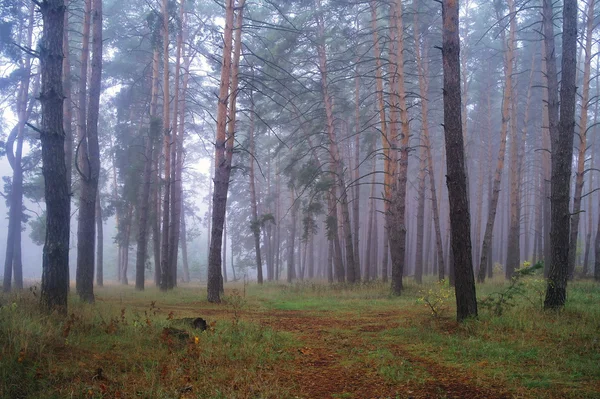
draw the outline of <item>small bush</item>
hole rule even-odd
[[[439,318],[448,310],[452,295],[452,291],[447,280],[444,279],[439,281],[431,288],[419,291],[420,297],[417,302],[425,305],[430,311],[434,318]]]

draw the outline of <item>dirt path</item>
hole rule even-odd
[[[291,332],[304,344],[295,360],[294,374],[288,377],[295,385],[301,387],[297,397],[312,398],[448,398],[498,399],[513,397],[506,393],[503,387],[490,385],[480,386],[460,370],[446,366],[429,359],[413,355],[399,343],[388,348],[399,362],[406,362],[428,374],[426,380],[405,382],[398,384],[384,380],[375,367],[370,367],[367,352],[377,349],[372,343],[375,333],[397,326],[402,313],[380,313],[369,317],[331,318],[324,315],[315,316],[302,312],[286,312],[281,311],[274,313],[254,314],[260,319],[260,323],[276,330]],[[352,353],[350,357],[341,355],[348,352]]]
[[[410,351],[407,343],[399,342],[388,344],[378,342],[377,333],[398,327],[401,320],[414,316],[401,311],[365,314],[298,311],[237,310],[237,317],[231,308],[211,309],[204,308],[200,311],[205,318],[230,319],[235,317],[295,335],[301,346],[293,356],[293,364],[274,370],[278,381],[289,387],[299,387],[299,391],[295,393],[295,398],[409,399],[463,398],[476,399],[503,399],[512,397],[500,383],[477,377],[466,375],[464,370],[448,366],[429,357],[423,357]],[[406,365],[409,374],[397,378],[398,383],[382,376],[375,361],[368,356],[379,349],[388,350],[393,356],[392,363],[400,369]],[[183,313],[196,314],[203,304],[188,303],[184,305],[162,305],[160,311],[164,313],[174,312],[179,315]]]

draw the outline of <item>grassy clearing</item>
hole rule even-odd
[[[224,305],[207,304],[203,287],[182,287],[165,294],[153,289],[140,293],[129,287],[98,288],[96,305],[82,304],[72,297],[68,319],[39,314],[33,292],[0,297],[0,398],[222,398],[367,397],[412,398],[439,397],[600,398],[600,289],[596,283],[583,281],[570,284],[568,305],[561,313],[547,313],[539,310],[540,283],[534,277],[525,282],[525,289],[499,318],[488,310],[480,310],[480,319],[457,325],[452,300],[444,302],[435,318],[422,299],[427,292],[435,293],[442,288],[432,280],[420,287],[408,280],[403,297],[391,297],[387,285],[375,282],[354,287],[311,283],[228,286]],[[213,323],[209,331],[201,333],[176,324],[174,318],[201,316]],[[493,281],[477,288],[479,298],[505,289],[504,281]],[[165,333],[165,327],[185,328],[190,336],[181,338]]]

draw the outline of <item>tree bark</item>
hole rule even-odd
[[[63,39],[63,90],[65,98],[63,104],[65,140],[65,161],[67,169],[67,176],[69,188],[70,190],[72,187],[73,148],[72,115],[72,104],[71,81],[71,73],[70,54],[68,28],[69,24],[69,19],[68,12],[65,12],[64,20]]]
[[[42,80],[41,90],[39,98],[41,103],[41,123],[40,136],[41,140],[45,198],[47,215],[46,224],[46,236],[43,252],[41,296],[42,306],[49,311],[57,310],[61,314],[67,315],[67,300],[69,285],[69,240],[70,200],[64,149],[63,110],[62,65],[63,54],[62,50],[65,6],[63,0],[46,0],[39,5],[43,22],[42,37],[40,43],[40,65]]]
[[[19,84],[17,99],[17,124],[8,137],[5,148],[13,174],[11,182],[11,190],[9,196],[9,218],[5,258],[3,288],[4,292],[8,292],[12,289],[13,270],[15,287],[18,291],[23,288],[21,249],[22,222],[23,216],[23,172],[22,157],[25,126],[31,113],[31,107],[28,107],[29,89],[31,78],[31,57],[27,54],[20,62],[20,67],[24,70],[23,77]],[[34,4],[31,2],[28,21],[25,48],[32,48],[32,40],[34,20]],[[16,150],[13,155],[13,145],[16,138],[17,143]]]
[[[181,222],[181,238],[180,242],[182,253],[183,278],[184,283],[188,283],[192,280],[190,280],[189,264],[188,260],[187,239],[187,232],[185,218],[185,211],[182,205]]]
[[[561,77],[560,94],[560,118],[557,126],[552,123],[557,119],[551,116],[550,131],[552,148],[551,207],[551,225],[550,230],[552,256],[548,279],[548,283],[544,305],[545,309],[559,309],[565,305],[568,270],[569,244],[569,227],[570,215],[569,202],[575,120],[576,86],[577,19],[577,0],[565,0],[563,4],[563,21]],[[557,80],[551,4],[548,0],[543,0],[544,42],[546,52],[548,73],[549,115],[557,114],[558,104],[558,86]]]
[[[101,88],[102,58],[102,0],[93,0],[92,4],[88,5],[92,0],[87,0],[84,24],[84,39],[82,55],[82,65],[80,89],[80,120],[79,155],[80,193],[78,227],[76,289],[82,301],[91,303],[95,301],[93,291],[94,271],[96,206],[98,182],[100,169],[100,159],[98,137],[99,104]],[[93,17],[91,73],[89,91],[89,103],[87,109],[87,122],[85,115],[86,107],[85,88],[87,73],[87,60],[88,54],[86,35],[89,35],[89,25],[88,6]],[[85,66],[86,72],[82,71]]]
[[[401,0],[397,0],[391,6],[391,42],[396,44],[390,52],[392,61],[390,65],[392,69],[392,79],[390,83],[392,94],[391,99],[392,115],[390,127],[391,140],[390,140],[392,171],[390,207],[387,219],[387,225],[392,265],[391,271],[392,283],[392,292],[396,295],[400,295],[403,287],[402,279],[404,271],[406,251],[406,189],[408,169],[409,141],[409,125],[404,78],[404,49],[402,11]],[[397,171],[395,170],[396,158],[395,152],[400,152]],[[401,129],[397,129],[397,114],[400,118]]]
[[[360,276],[356,275],[357,268],[355,262],[352,232],[352,228],[348,203],[347,188],[345,184],[344,173],[344,169],[338,145],[334,123],[334,117],[333,100],[330,94],[328,79],[327,58],[325,43],[325,30],[323,17],[321,7],[321,0],[315,0],[317,11],[315,15],[317,26],[317,35],[318,39],[317,50],[319,61],[319,69],[321,81],[321,90],[323,98],[325,110],[327,135],[329,139],[329,150],[331,158],[331,172],[335,179],[340,195],[339,199],[343,224],[343,228],[347,274],[347,282],[354,283],[360,280]]]
[[[171,154],[171,211],[169,231],[169,269],[171,274],[169,290],[173,288],[177,285],[178,258],[179,238],[181,226],[181,207],[182,187],[183,151],[185,99],[188,79],[189,61],[186,56],[183,82],[180,85],[182,54],[185,55],[184,42],[184,29],[186,18],[184,11],[184,1],[182,0],[179,7],[179,18],[181,22],[178,29],[177,40],[176,63],[174,82],[175,91],[174,100],[173,120]],[[181,97],[184,101],[180,101]]]
[[[241,46],[241,34],[243,10],[245,0],[240,0],[236,8],[233,0],[226,0],[226,11],[223,56],[217,116],[217,128],[215,144],[215,169],[211,239],[208,270],[208,302],[220,303],[220,290],[222,282],[221,269],[221,250],[222,236],[231,168],[235,127],[235,108],[237,93],[238,69]],[[232,63],[232,51],[234,24],[234,8],[238,10],[236,21],[236,38],[233,59]],[[229,123],[228,121],[228,103],[229,101]],[[230,83],[231,76],[231,89],[229,89]]]
[[[358,282],[361,278],[361,268],[359,252],[359,237],[360,215],[359,209],[360,207],[360,186],[359,182],[360,176],[360,134],[361,130],[360,121],[360,78],[358,66],[361,61],[359,57],[356,62],[355,73],[355,126],[354,149],[354,173],[353,178],[354,182],[353,215],[353,240],[355,268],[355,275]]]
[[[592,46],[594,22],[594,12],[595,0],[589,0],[586,12],[586,30],[585,53],[582,96],[581,101],[582,105],[579,124],[579,136],[580,141],[578,151],[578,156],[574,195],[573,200],[573,207],[570,230],[568,266],[568,276],[571,280],[574,275],[579,227],[585,168],[585,157],[587,146],[588,114],[590,91],[590,82],[592,51]]]
[[[157,117],[158,85],[158,76],[159,58],[158,49],[154,49],[153,53],[152,72],[152,84],[150,107],[150,123],[148,135],[145,140],[144,161],[144,166],[142,188],[140,192],[138,212],[138,230],[136,260],[136,290],[144,290],[145,286],[145,273],[148,239],[148,228],[150,209],[153,159],[154,143],[160,134],[160,121]]]
[[[461,321],[471,317],[477,317],[477,305],[472,262],[469,206],[467,187],[461,120],[460,73],[460,49],[458,28],[459,24],[459,10],[457,0],[444,0],[442,4],[443,26],[443,48],[442,52],[444,77],[444,125],[447,160],[447,183],[449,195],[451,231],[451,243],[453,255],[456,287],[457,320]]]
[[[254,102],[253,93],[250,92],[251,109],[250,110],[249,145],[249,180],[251,203],[252,220],[251,229],[254,237],[255,251],[255,259],[256,263],[258,284],[263,284],[263,275],[261,253],[260,240],[261,224],[258,218],[258,212],[254,167],[255,158],[254,123]]]
[[[161,233],[160,286],[160,291],[165,291],[173,287],[172,276],[172,272],[170,268],[170,241],[169,236],[170,230],[171,182],[171,147],[173,143],[173,135],[171,131],[170,111],[169,56],[169,23],[168,0],[162,0],[162,6],[161,11],[163,19],[162,23],[163,41],[163,146],[165,175],[164,178],[165,185],[164,194],[162,201],[162,229]],[[175,84],[177,88],[177,82]]]
[[[505,159],[508,128],[508,123],[510,119],[509,108],[512,96],[514,55],[514,49],[516,25],[516,18],[510,18],[509,29],[509,36],[507,41],[504,29],[501,34],[504,50],[504,61],[505,85],[503,94],[502,113],[502,123],[500,137],[500,146],[493,183],[492,194],[488,209],[488,213],[481,251],[481,256],[477,280],[482,283],[485,279],[487,260],[489,249],[492,245],[492,239],[503,171]],[[514,0],[508,0],[510,12],[514,12]]]
[[[99,189],[96,201],[96,219],[97,237],[96,260],[96,283],[98,287],[103,287],[103,279],[104,275],[103,262],[103,242],[104,238],[103,231],[103,220],[100,193]]]

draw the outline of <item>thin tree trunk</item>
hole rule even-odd
[[[340,195],[339,199],[343,224],[343,228],[347,274],[347,278],[348,282],[353,283],[359,281],[360,277],[356,275],[357,268],[355,262],[351,224],[347,193],[344,176],[344,170],[336,136],[334,124],[334,119],[333,100],[330,94],[327,71],[327,59],[325,43],[325,34],[324,21],[321,12],[321,0],[315,0],[317,9],[315,16],[317,25],[317,32],[318,38],[317,51],[319,59],[319,69],[321,81],[321,87],[325,110],[327,134],[329,139],[329,150],[331,158],[331,173],[335,176],[336,184],[339,190]]]
[[[374,278],[376,273],[372,273],[374,267],[376,266],[372,264],[372,258],[373,256],[372,251],[376,251],[376,247],[374,244],[375,240],[374,235],[375,225],[374,218],[375,216],[374,203],[376,180],[376,158],[373,156],[372,165],[373,163],[371,174],[372,174],[371,185],[371,189],[368,201],[369,203],[367,233],[367,240],[366,253],[364,259],[365,265],[365,281],[368,281]]]
[[[97,237],[96,260],[96,283],[98,287],[103,287],[103,243],[104,238],[103,231],[103,220],[101,203],[100,196],[100,191],[99,189],[96,201],[96,219]]]
[[[222,256],[223,260],[222,275],[222,281],[221,285],[226,282],[228,281],[227,270],[227,219],[225,216],[225,220],[223,224],[223,251]],[[234,281],[235,279],[235,271],[233,271],[234,275]],[[232,262],[233,260],[233,250],[232,252]],[[232,270],[233,268],[233,262],[232,264]],[[233,244],[232,247],[233,249]]]
[[[425,214],[426,182],[427,166],[429,174],[432,198],[434,208],[434,219],[437,220],[436,239],[438,251],[441,251],[441,233],[439,229],[439,216],[437,208],[437,194],[435,188],[435,181],[433,171],[433,167],[430,144],[428,120],[428,76],[428,62],[422,59],[427,57],[427,45],[425,41],[423,48],[424,52],[422,56],[421,51],[421,42],[419,29],[418,12],[418,3],[413,1],[414,12],[413,31],[415,43],[415,55],[419,79],[419,89],[421,108],[422,137],[420,151],[419,179],[418,193],[419,201],[417,209],[417,250],[415,266],[415,279],[419,285],[422,281],[423,267],[423,243]]]
[[[395,164],[393,165],[391,161],[390,141],[391,133],[388,129],[386,117],[385,113],[381,55],[378,35],[377,22],[377,1],[371,0],[369,4],[371,12],[371,24],[374,47],[374,55],[376,62],[376,79],[377,101],[380,123],[381,137],[384,159],[384,215],[388,215],[391,196],[391,184],[392,174],[395,170]],[[382,280],[387,283],[388,277],[389,236],[388,235],[387,221],[386,219],[383,236]]]
[[[182,205],[181,222],[181,238],[180,242],[182,253],[183,275],[183,281],[188,284],[191,280],[190,279],[189,264],[188,260],[187,237],[187,232],[185,218],[185,213]]]
[[[592,245],[593,219],[593,198],[590,193],[588,200],[588,231],[586,241],[586,245],[584,262],[583,267],[583,276],[587,277],[589,273],[589,266],[590,262],[589,257],[590,249]],[[596,102],[594,114],[594,124],[593,137],[596,137],[596,132],[598,109],[598,102]],[[592,153],[590,161],[590,168],[594,169],[594,157],[595,139],[591,146],[592,148]],[[589,192],[591,193],[593,189],[593,176],[590,176],[589,183]],[[596,88],[596,97],[600,96],[600,88],[597,81]]]
[[[102,0],[93,0],[93,4],[89,5],[92,0],[88,0],[85,7],[84,36],[89,34],[89,21],[88,8],[93,16],[93,29],[91,71],[89,93],[89,102],[86,122],[86,99],[85,80],[87,76],[88,38],[84,39],[84,45],[82,55],[82,68],[80,90],[80,114],[80,130],[79,154],[80,193],[78,227],[77,258],[77,275],[76,286],[77,292],[82,300],[90,303],[94,302],[93,286],[94,276],[95,219],[97,194],[100,166],[98,134],[99,103],[101,88],[102,52]],[[82,71],[85,66],[86,72]]]
[[[593,31],[594,25],[594,14],[595,0],[588,0],[588,6],[586,12],[586,30],[585,53],[582,96],[581,101],[582,105],[579,124],[579,135],[580,143],[578,151],[578,158],[573,201],[573,207],[570,231],[568,267],[568,275],[571,280],[574,275],[578,236],[583,187],[584,183],[585,161],[585,155],[587,146],[588,115],[590,91],[590,82],[591,68]]]
[[[171,146],[173,143],[173,135],[171,131],[170,111],[169,54],[169,23],[168,0],[162,0],[162,6],[161,11],[163,18],[162,24],[163,42],[163,133],[164,137],[163,142],[164,163],[165,173],[164,180],[165,184],[164,197],[162,200],[162,220],[161,251],[160,268],[161,272],[160,283],[160,290],[165,291],[171,288],[173,284],[171,280],[172,274],[170,267],[170,241],[169,237],[170,229],[170,216],[171,188]],[[174,85],[177,87],[177,80]]]
[[[184,0],[181,0],[179,8],[179,18],[181,22],[179,26],[177,38],[176,63],[175,75],[174,79],[175,83],[172,138],[171,155],[171,209],[169,232],[169,269],[171,274],[169,290],[173,288],[177,285],[177,275],[178,253],[181,218],[182,176],[183,159],[184,115],[185,112],[184,107],[185,101],[180,101],[180,97],[185,99],[185,93],[187,81],[188,62],[186,62],[184,76],[185,84],[180,85],[181,65],[182,53],[185,53],[184,47],[183,30],[185,23],[184,4]]]
[[[234,0],[226,0],[226,10],[224,44],[217,119],[217,130],[215,144],[215,169],[211,239],[208,270],[208,301],[215,303],[220,302],[220,295],[222,279],[221,272],[221,246],[223,226],[226,207],[234,140],[237,90],[238,90],[238,72],[241,44],[242,17],[245,0],[241,0],[234,8]],[[232,61],[232,51],[235,7],[238,11],[235,21],[235,29],[236,35]],[[229,99],[229,119],[227,106]],[[231,76],[231,89],[229,88]]]
[[[158,80],[159,58],[158,49],[153,50],[152,75],[152,86],[150,106],[150,124],[148,136],[146,138],[144,156],[144,166],[142,190],[140,191],[139,204],[138,229],[136,263],[136,290],[144,290],[145,280],[145,271],[147,251],[148,231],[148,221],[150,210],[150,205],[151,197],[150,192],[152,181],[152,170],[154,155],[154,150],[153,145],[160,133],[159,119],[157,117],[158,85]]]
[[[359,182],[360,176],[360,134],[361,130],[360,121],[360,77],[358,67],[361,58],[358,58],[356,63],[355,72],[355,126],[354,149],[354,173],[353,177],[354,181],[353,218],[353,239],[355,270],[356,281],[360,281],[361,277],[361,269],[359,251],[359,237],[360,215],[359,209],[360,207],[360,186]]]
[[[290,283],[296,278],[295,267],[295,258],[294,253],[295,251],[296,231],[298,204],[295,197],[293,188],[290,188],[291,212],[291,221],[289,235],[288,239],[287,258],[287,282]]]
[[[512,82],[514,58],[514,49],[516,25],[516,18],[511,18],[509,25],[509,36],[507,41],[504,29],[501,34],[504,50],[504,61],[505,83],[502,107],[502,123],[500,137],[500,146],[493,183],[492,196],[489,204],[488,213],[481,251],[481,257],[479,265],[479,270],[477,278],[478,282],[484,282],[485,278],[485,271],[487,263],[488,249],[492,244],[492,238],[499,197],[500,188],[504,166],[506,150],[508,127],[508,123],[510,119],[509,111],[512,95]],[[514,12],[514,0],[508,0],[510,12]]]
[[[260,242],[260,236],[261,224],[258,218],[258,211],[256,190],[255,183],[254,163],[255,159],[254,125],[254,101],[252,92],[250,92],[250,99],[251,105],[250,116],[249,139],[249,152],[250,157],[249,174],[249,179],[251,203],[252,219],[252,230],[254,238],[255,250],[255,257],[256,263],[258,284],[263,284],[263,277],[261,253]]]
[[[20,83],[17,98],[17,113],[18,121],[16,126],[8,137],[5,148],[13,172],[9,203],[9,218],[5,261],[4,270],[3,290],[8,293],[12,287],[13,270],[14,276],[15,288],[20,291],[23,287],[21,244],[23,205],[23,173],[22,156],[25,125],[32,110],[28,107],[29,91],[31,76],[31,57],[27,55],[21,60],[20,65],[24,72],[23,77]],[[27,29],[26,48],[32,48],[32,39],[34,19],[34,4],[31,2]],[[16,150],[13,155],[13,145],[16,138],[17,143]]]

